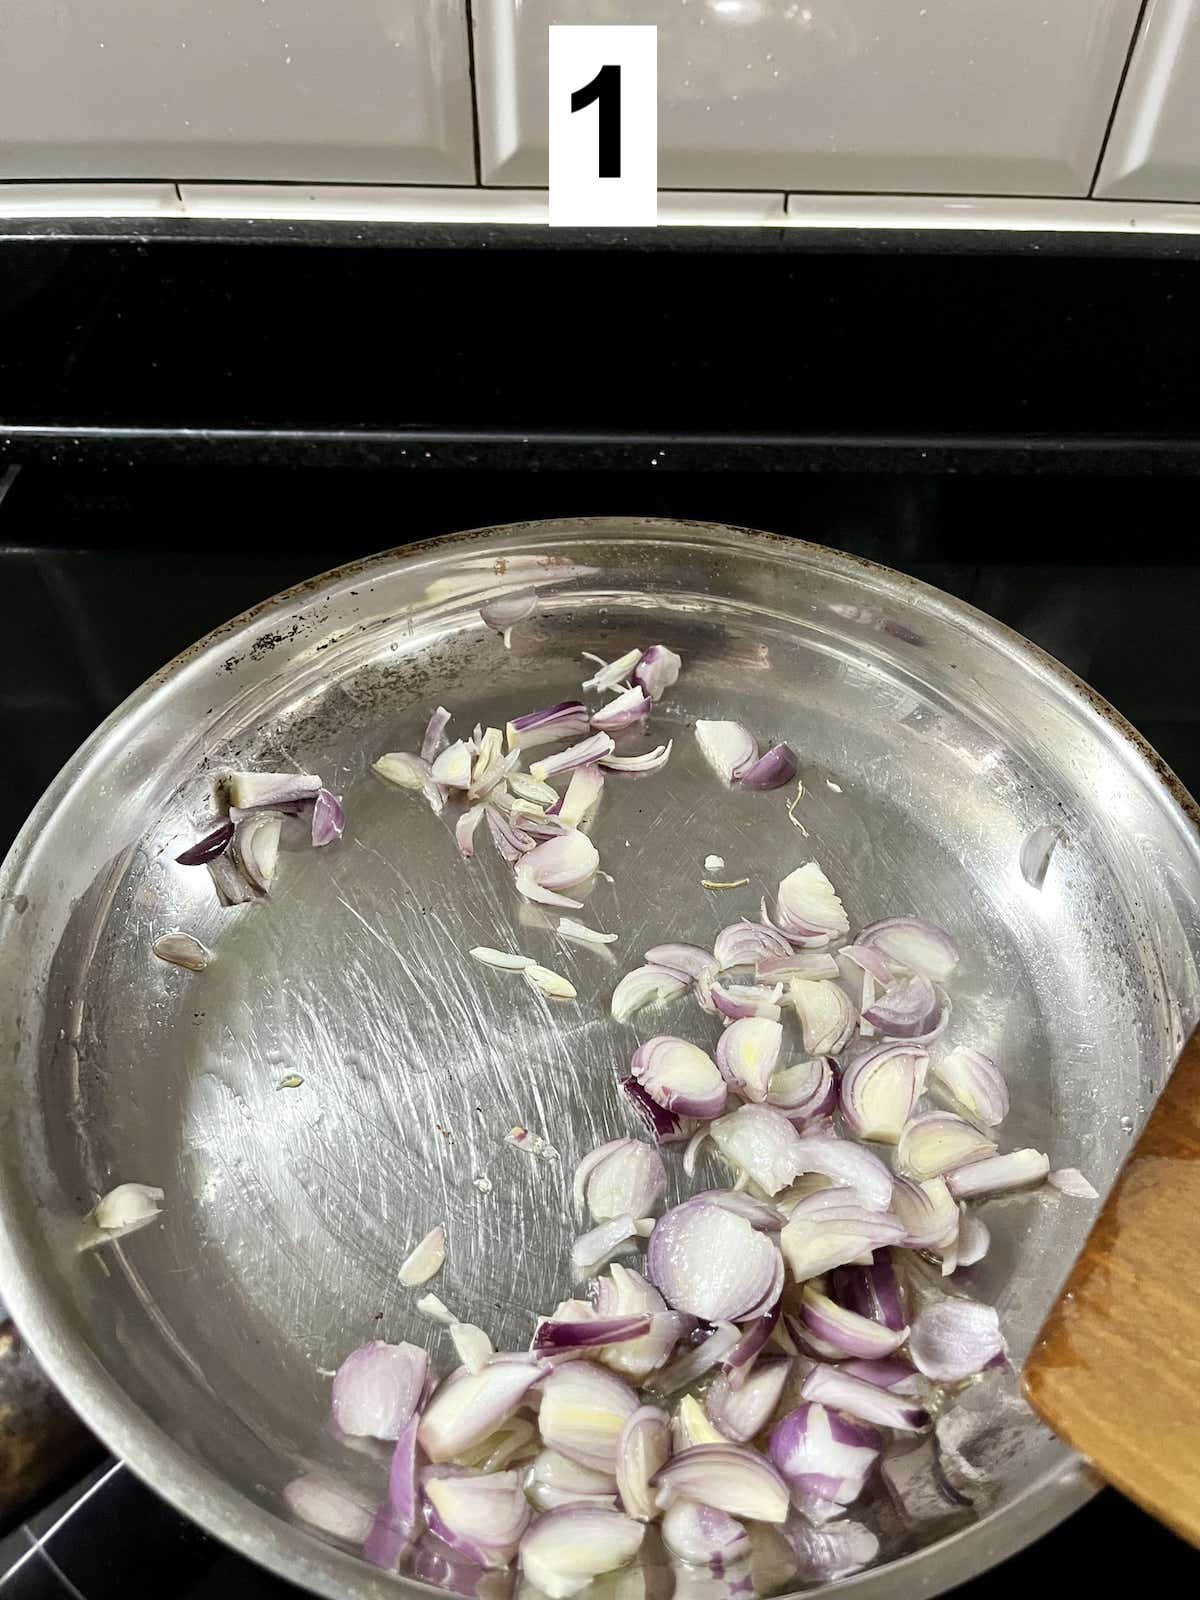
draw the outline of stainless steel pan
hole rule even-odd
[[[299,1469],[319,1463],[371,1502],[380,1492],[380,1464],[325,1432],[330,1368],[370,1335],[439,1342],[395,1276],[406,1246],[444,1217],[450,1252],[437,1292],[501,1341],[520,1343],[569,1280],[567,1173],[579,1153],[629,1123],[615,1086],[633,1035],[606,1020],[614,977],[654,940],[708,936],[812,852],[842,888],[854,923],[916,909],[953,928],[967,957],[955,989],[954,1034],[1002,1057],[1015,1091],[1007,1139],[1042,1146],[1106,1190],[1200,1009],[1200,857],[1194,804],[1131,729],[1065,670],[980,613],[886,570],[790,540],[706,525],[603,519],[491,529],[389,553],[294,589],[221,629],[163,670],[110,718],[52,784],[0,874],[0,994],[4,1072],[0,1134],[0,1276],[5,1296],[50,1374],[96,1432],[167,1498],[244,1553],[324,1596],[386,1597],[397,1584],[287,1520],[279,1490]],[[463,865],[442,822],[368,771],[380,751],[415,747],[432,704],[493,722],[575,691],[584,648],[607,655],[658,638],[682,652],[687,669],[666,712],[677,746],[664,775],[610,782],[597,838],[614,881],[591,900],[598,923],[621,934],[616,960],[556,943],[520,905],[490,851]],[[218,912],[205,874],[172,863],[210,816],[214,775],[233,764],[314,769],[345,794],[350,828],[339,846],[287,856],[273,903]],[[1033,1435],[1008,1465],[996,1504],[967,1529],[844,1584],[855,1595],[934,1594],[1021,1546],[1091,1492],[1080,1463],[1051,1438]],[[1091,1223],[1091,1207],[1045,1194],[992,1205],[996,1243],[981,1275],[1021,1356]],[[686,725],[698,715],[737,715],[803,753],[805,839],[788,824],[783,797],[727,797],[702,768]],[[78,1220],[115,1181],[159,1183],[168,1193],[163,1221],[102,1253],[77,1253]],[[568,1013],[464,960],[468,946],[511,941],[572,975],[582,1002]],[[543,605],[507,651],[477,617],[481,600],[535,584]],[[203,975],[164,966],[150,952],[157,932],[189,928],[219,952]],[[1040,893],[1021,879],[1017,852],[1029,830],[1050,821],[1066,834]],[[502,1142],[517,1121],[550,1138],[562,1162],[533,1161]],[[710,851],[753,884],[718,898],[699,887]]]

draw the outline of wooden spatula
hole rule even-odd
[[[1058,1434],[1090,1461],[1109,1482],[1189,1541],[1200,1547],[1200,1035],[1198,1031],[1185,1049],[1033,1349],[1021,1380],[1028,1400]]]

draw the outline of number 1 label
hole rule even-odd
[[[613,25],[575,26],[552,25],[549,29],[549,220],[551,226],[647,226],[657,222],[657,27]]]

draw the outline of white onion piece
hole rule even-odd
[[[664,1412],[652,1406],[640,1406],[627,1419],[618,1442],[616,1461],[616,1481],[622,1505],[628,1515],[644,1522],[654,1520],[656,1509],[651,1482],[671,1454],[669,1419]]]
[[[744,1192],[732,1190],[708,1190],[695,1195],[691,1199],[717,1205],[743,1218],[759,1231],[779,1232],[783,1226],[784,1218],[774,1206]]]
[[[668,763],[673,745],[673,741],[668,741],[666,745],[661,745],[650,751],[636,756],[619,756],[612,754],[602,757],[599,764],[602,768],[620,773],[638,774],[658,771]]]
[[[565,1600],[587,1587],[595,1577],[626,1565],[637,1553],[644,1535],[644,1525],[614,1510],[599,1507],[569,1506],[546,1513],[537,1518],[523,1537],[519,1552],[520,1566],[527,1579],[550,1600]]]
[[[605,946],[616,942],[618,935],[595,930],[569,917],[560,917],[556,929],[559,936],[577,943],[595,946]]]
[[[814,980],[798,978],[790,980],[789,990],[791,1002],[801,1022],[805,1049],[812,1055],[836,1055],[845,1048],[857,1024],[857,1014],[849,998],[838,985],[827,980]]]
[[[979,1162],[995,1153],[996,1144],[973,1125],[951,1113],[934,1111],[914,1117],[905,1128],[898,1143],[897,1158],[899,1168],[919,1181],[943,1175],[968,1163]]]
[[[484,1369],[495,1352],[490,1338],[485,1331],[473,1324],[455,1323],[450,1326],[450,1336],[459,1361],[469,1374],[476,1375]]]
[[[711,1323],[736,1321],[758,1313],[774,1287],[776,1299],[782,1287],[782,1266],[776,1246],[741,1217],[704,1201],[690,1201],[667,1212],[650,1237],[647,1259],[648,1276],[674,1310],[686,1312]]]
[[[1077,1168],[1064,1168],[1049,1173],[1046,1180],[1050,1185],[1068,1196],[1093,1200],[1098,1199],[1100,1195],[1096,1189]]]
[[[613,1262],[606,1276],[598,1281],[596,1293],[596,1308],[602,1317],[629,1317],[637,1315],[650,1315],[650,1329],[643,1337],[605,1346],[599,1353],[599,1359],[607,1367],[639,1382],[644,1381],[667,1362],[681,1335],[690,1324],[684,1316],[668,1313],[663,1296],[636,1271]]]
[[[958,1298],[946,1298],[940,1302],[927,1305],[919,1312],[913,1323],[910,1344],[911,1357],[918,1369],[929,1378],[945,1382],[957,1381],[975,1375],[1004,1353],[1006,1348],[995,1309],[975,1301]]]
[[[402,1263],[398,1275],[400,1283],[406,1286],[415,1286],[425,1283],[439,1272],[445,1260],[445,1227],[439,1223],[423,1238]]]
[[[892,1190],[892,1174],[876,1155],[851,1141],[820,1133],[807,1133],[800,1138],[797,1154],[800,1173],[821,1175],[854,1192],[854,1200],[869,1210],[886,1211],[890,1205]]]
[[[771,1433],[769,1448],[770,1458],[791,1489],[794,1504],[809,1511],[828,1503],[835,1517],[860,1496],[882,1450],[883,1439],[876,1429],[813,1401],[802,1404],[779,1421]]]
[[[757,760],[758,751],[755,739],[741,724],[731,721],[698,720],[695,725],[695,735],[702,754],[710,766],[725,783],[730,783]]]
[[[911,1249],[939,1251],[954,1244],[956,1254],[960,1225],[958,1209],[944,1179],[939,1177],[918,1182],[897,1174],[894,1179],[891,1209],[906,1229],[903,1243]]]
[[[723,928],[715,940],[711,958],[720,972],[743,966],[752,966],[758,961],[777,957],[790,958],[793,953],[788,940],[773,928],[744,919]]]
[[[833,937],[849,933],[849,921],[841,901],[829,879],[814,859],[789,874],[779,883],[776,902],[775,925],[795,942],[819,948]]]
[[[102,1197],[91,1214],[91,1220],[104,1238],[111,1240],[138,1230],[156,1219],[160,1214],[165,1193],[163,1189],[138,1183],[126,1183],[117,1186]]]
[[[533,963],[529,957],[480,946],[471,948],[468,953],[475,960],[485,965],[499,969],[520,972]]]
[[[511,793],[518,798],[545,807],[553,806],[559,799],[557,792],[552,786],[514,768],[506,775],[506,782]]]
[[[535,962],[531,962],[523,971],[522,975],[526,983],[537,992],[549,998],[571,1000],[577,998],[577,992],[573,984],[563,976]]]
[[[581,902],[569,899],[558,892],[583,883],[593,876],[599,865],[599,854],[589,838],[576,829],[547,840],[527,853],[517,862],[514,873],[517,890],[524,898],[573,910],[580,909]]]
[[[766,1105],[743,1105],[733,1112],[712,1122],[710,1135],[725,1159],[745,1173],[768,1195],[775,1195],[805,1169],[800,1137],[785,1115]]]
[[[651,966],[668,970],[689,982],[704,975],[715,975],[716,965],[712,952],[696,946],[681,944],[664,944],[645,951],[644,960]]]
[[[603,732],[598,732],[564,750],[532,762],[529,769],[532,776],[543,781],[554,775],[597,762],[612,753],[614,746],[611,736]]]
[[[178,929],[158,936],[152,947],[153,953],[162,961],[196,972],[204,970],[213,960],[213,952],[194,936]]]
[[[431,774],[433,781],[446,787],[464,790],[470,787],[474,755],[470,744],[463,740],[457,740],[441,752],[431,765]]]
[[[742,1336],[738,1327],[730,1323],[720,1323],[701,1343],[685,1351],[668,1366],[653,1375],[648,1384],[658,1394],[668,1396],[689,1386],[723,1360],[739,1343]]]
[[[313,800],[322,787],[321,777],[308,774],[238,771],[228,774],[224,781],[226,793],[230,807],[240,810],[247,810],[263,807],[278,807],[293,803]]]
[[[716,1065],[726,1082],[750,1101],[761,1102],[766,1099],[770,1082],[782,1051],[783,1031],[779,1022],[757,1017],[746,1017],[732,1022],[723,1034],[716,1048]]]
[[[566,1496],[570,1498],[556,1500],[558,1504],[570,1503],[571,1498],[577,1501],[592,1502],[601,1499],[611,1499],[614,1504],[617,1491],[617,1481],[615,1475],[598,1471],[584,1466],[553,1450],[543,1448],[535,1458],[529,1470],[527,1488],[535,1503],[549,1510],[545,1497],[535,1492],[540,1489],[552,1491],[553,1497]]]
[[[628,1021],[633,1014],[644,1006],[676,998],[687,990],[690,981],[675,972],[647,964],[628,973],[620,980],[612,996],[610,1007],[613,1018],[620,1022]]]
[[[518,1472],[512,1471],[489,1474],[441,1476],[427,1473],[423,1485],[426,1521],[430,1532],[471,1563],[488,1568],[505,1568],[511,1563],[531,1515]]]
[[[858,1359],[882,1359],[896,1352],[908,1337],[908,1327],[893,1329],[838,1304],[820,1291],[810,1282],[805,1282],[801,1296],[801,1319],[805,1327],[827,1345],[835,1347],[841,1356]]]
[[[721,984],[706,977],[697,981],[696,990],[697,999],[703,1009],[720,1015],[728,1021],[735,1021],[747,1018],[760,1018],[776,1023],[780,1023],[782,1012],[779,1004],[782,994],[782,984],[769,988],[759,985]]]
[[[966,1205],[960,1205],[960,1220],[956,1251],[957,1265],[964,1268],[974,1265],[985,1257],[990,1247],[990,1233],[983,1221],[967,1209]]]
[[[888,1039],[923,1038],[940,1023],[945,1011],[930,980],[919,973],[895,980],[879,996],[863,1006],[862,1017]]]
[[[434,813],[439,815],[445,806],[446,790],[442,785],[434,781],[430,764],[419,757],[403,752],[390,752],[378,758],[372,768],[379,776],[401,788],[421,792]]]
[[[859,1571],[877,1558],[880,1546],[878,1537],[863,1524],[848,1520],[832,1522],[816,1527],[797,1512],[789,1518],[784,1531],[797,1561],[797,1577],[805,1584],[826,1584]]]
[[[338,1370],[332,1385],[331,1410],[335,1424],[345,1435],[397,1441],[415,1412],[426,1381],[428,1359],[426,1351],[406,1342],[395,1345],[375,1340],[349,1354]]]
[[[1009,1112],[1009,1093],[1004,1078],[991,1058],[969,1047],[961,1046],[949,1052],[931,1067],[932,1076],[970,1120],[983,1128],[991,1128],[1001,1123]]]
[[[660,1509],[667,1510],[679,1500],[692,1501],[724,1511],[731,1516],[766,1522],[782,1523],[788,1514],[788,1487],[773,1466],[753,1450],[733,1444],[695,1446],[674,1457],[657,1475],[657,1502]]]
[[[509,722],[506,729],[507,742],[510,750],[524,750],[585,734],[588,728],[588,714],[585,706],[579,701],[570,701],[524,714]]]
[[[598,663],[599,670],[581,684],[585,691],[593,690],[604,692],[612,692],[628,678],[641,659],[642,652],[640,647],[635,647],[609,663],[602,658],[589,652],[583,652],[584,658]]]
[[[790,1121],[804,1123],[818,1117],[831,1115],[837,1104],[837,1094],[831,1057],[821,1056],[774,1071],[768,1084],[767,1103],[787,1116]]]
[[[416,1438],[419,1418],[415,1413],[396,1442],[389,1466],[387,1493],[376,1513],[362,1549],[363,1559],[387,1571],[395,1571],[416,1530],[418,1518],[417,1461]]]
[[[448,1328],[460,1320],[455,1312],[450,1310],[440,1298],[431,1292],[416,1300],[416,1309],[422,1315]]]
[[[838,978],[840,970],[837,960],[826,951],[797,949],[791,949],[787,955],[759,959],[755,965],[755,974],[757,982],[772,983],[799,978],[811,981]]]
[[[576,1203],[587,1207],[596,1223],[624,1215],[643,1216],[650,1212],[666,1189],[667,1173],[661,1157],[656,1149],[637,1140],[623,1139],[611,1142],[586,1156],[576,1169],[574,1184]]]
[[[350,1497],[350,1493],[318,1474],[309,1474],[296,1478],[283,1489],[282,1497],[289,1512],[326,1535],[360,1546],[372,1530],[373,1512]]]
[[[591,1276],[616,1256],[625,1252],[631,1241],[638,1237],[635,1219],[630,1215],[626,1214],[604,1221],[575,1239],[572,1249],[572,1270],[576,1280]]]
[[[1019,866],[1023,877],[1032,888],[1039,891],[1043,886],[1053,852],[1062,839],[1062,832],[1052,825],[1042,825],[1032,831],[1023,841],[1019,855]]]
[[[933,925],[914,918],[894,918],[870,925],[859,934],[857,945],[876,948],[893,968],[898,967],[920,974],[936,983],[945,983],[958,965],[958,952],[946,933]]]
[[[660,700],[667,689],[677,682],[682,664],[681,657],[662,643],[654,643],[646,649],[633,669],[632,676],[634,683],[641,686],[654,702]]]
[[[952,1170],[946,1174],[946,1181],[952,1195],[958,1199],[1005,1193],[1039,1183],[1047,1177],[1050,1163],[1044,1153],[1027,1148],[1002,1155],[995,1155]]]
[[[654,703],[640,686],[635,686],[620,693],[599,711],[592,714],[590,721],[594,730],[611,733],[626,729],[650,715]]]
[[[716,1577],[744,1562],[750,1554],[750,1540],[742,1524],[720,1509],[686,1500],[678,1500],[663,1515],[661,1532],[664,1545],[671,1555],[692,1567],[706,1567]]]
[[[751,1440],[766,1425],[778,1405],[791,1370],[791,1360],[785,1356],[764,1357],[757,1361],[749,1375],[743,1378],[740,1373],[719,1375],[711,1385],[705,1398],[705,1406],[709,1416],[726,1438],[741,1443]]]
[[[711,1421],[699,1400],[694,1395],[686,1395],[679,1403],[671,1423],[671,1434],[674,1453],[680,1453],[684,1450],[700,1444],[718,1444],[727,1442],[726,1436]]]
[[[282,819],[277,813],[253,813],[238,822],[229,848],[232,858],[249,883],[264,894],[269,894],[277,868]]]
[[[903,1042],[888,1042],[870,1049],[858,1057],[842,1074],[839,1096],[843,1116],[851,1133],[865,1140],[897,1144],[923,1090],[929,1056],[922,1047]]]
[[[676,1115],[706,1120],[720,1115],[724,1108],[727,1096],[725,1081],[711,1058],[698,1047],[674,1036],[655,1036],[636,1049],[631,1061],[631,1075],[655,1103]]]
[[[473,1375],[461,1369],[444,1379],[425,1409],[418,1432],[419,1443],[431,1461],[436,1463],[452,1460],[488,1436],[518,1408],[530,1388],[545,1375],[544,1362],[492,1362],[482,1372]]]
[[[875,1250],[899,1243],[904,1234],[903,1226],[889,1214],[865,1209],[852,1192],[832,1189],[821,1191],[796,1204],[780,1236],[780,1247],[794,1279],[800,1282],[819,1276],[837,1267],[853,1262]]]
[[[629,1384],[612,1372],[589,1361],[576,1361],[557,1366],[542,1383],[538,1424],[544,1443],[559,1453],[595,1471],[615,1474],[619,1439],[627,1419],[638,1409],[638,1397]]]
[[[920,1432],[928,1428],[930,1421],[929,1413],[921,1406],[894,1391],[888,1390],[824,1364],[813,1368],[804,1381],[801,1392],[804,1399],[818,1401],[827,1408],[844,1412],[853,1417],[903,1432]]]

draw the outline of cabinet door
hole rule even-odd
[[[546,54],[549,23],[656,23],[659,30],[661,187],[1087,195],[1139,10],[1138,0],[554,0],[474,0],[477,86],[484,182],[519,185],[546,183]]]
[[[1096,189],[1098,197],[1200,201],[1200,6],[1192,0],[1150,0],[1121,94]]]
[[[0,0],[0,178],[231,179],[374,182],[471,182],[475,179],[465,0],[54,0]]]

